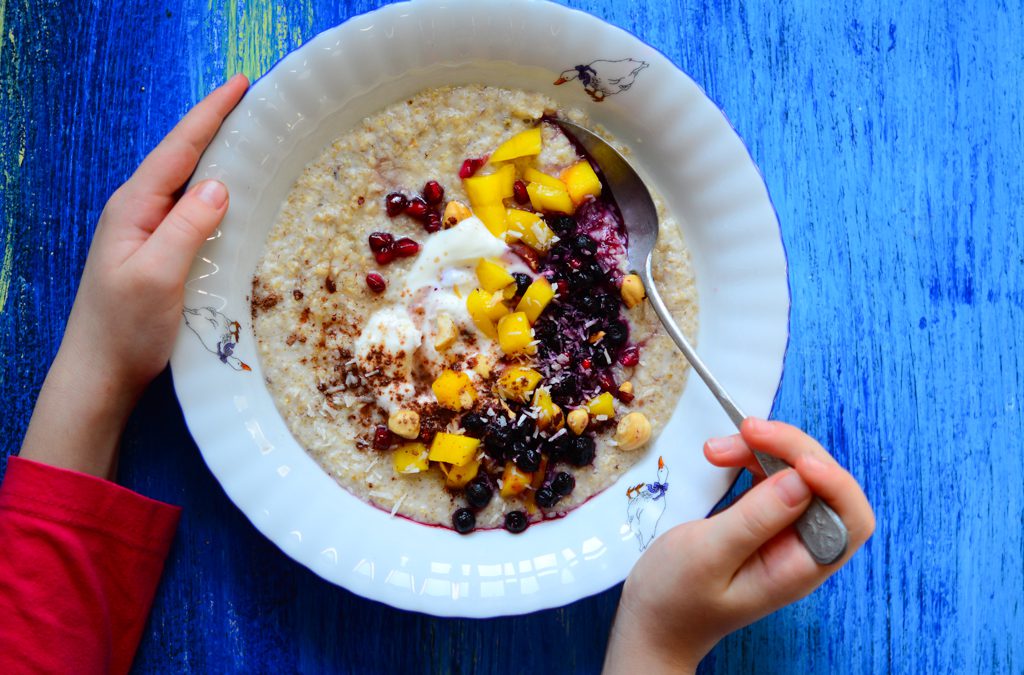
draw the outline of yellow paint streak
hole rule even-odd
[[[236,0],[228,0],[225,7],[227,24],[226,67],[225,77],[229,78],[239,72],[243,73],[251,80],[255,80],[266,72],[292,48],[301,44],[301,34],[312,30],[312,0],[302,0],[297,3],[284,4],[273,2],[249,3],[240,3]]]
[[[11,223],[8,222],[8,227],[4,244],[4,254],[2,263],[0,263],[0,314],[3,313],[6,303],[12,275],[13,259],[13,247]]]

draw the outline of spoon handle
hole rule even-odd
[[[846,552],[848,537],[848,531],[839,516],[824,502],[815,495],[808,508],[797,521],[796,528],[799,536],[814,560],[823,565],[834,563]],[[655,285],[651,268],[652,256],[648,256],[642,271],[642,278],[648,299],[669,335],[697,373],[705,383],[738,429],[746,417],[700,358],[669,312]],[[755,450],[754,455],[765,474],[769,476],[790,467],[785,461]]]

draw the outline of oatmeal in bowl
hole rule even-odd
[[[459,531],[502,528],[517,534],[536,521],[563,515],[615,482],[637,461],[671,416],[686,381],[673,345],[644,301],[642,284],[626,267],[627,235],[616,205],[600,177],[600,171],[551,118],[559,116],[586,122],[580,111],[559,109],[549,97],[525,91],[484,86],[430,88],[373,114],[325,148],[296,180],[270,231],[252,283],[251,309],[261,368],[275,402],[292,435],[326,473],[350,493],[393,514]],[[658,200],[662,226],[653,266],[671,312],[691,339],[696,335],[697,291],[679,228]]]

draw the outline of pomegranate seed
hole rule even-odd
[[[477,172],[487,161],[487,156],[479,158],[474,158],[466,159],[461,166],[459,173],[459,177],[463,179],[469,178]]]
[[[441,229],[442,223],[441,214],[434,210],[427,211],[424,227],[428,233],[435,233]]]
[[[368,287],[375,293],[382,293],[386,288],[386,282],[382,275],[375,272],[367,273],[365,280]]]
[[[530,200],[526,185],[522,180],[516,180],[513,185],[513,195],[516,202],[520,204],[527,204]]]
[[[372,252],[377,253],[384,251],[391,247],[394,241],[393,235],[383,232],[373,232],[368,236],[369,245]]]
[[[622,350],[619,357],[619,363],[626,367],[633,367],[639,364],[639,349],[633,345]]]
[[[411,217],[422,222],[425,220],[428,212],[428,204],[421,198],[417,197],[410,200],[405,212]]]
[[[567,280],[563,279],[556,282],[555,285],[558,293],[560,297],[566,297],[569,292],[569,285]]]
[[[375,450],[385,450],[389,448],[392,442],[392,434],[386,426],[379,425],[375,428],[372,446]]]
[[[610,373],[602,372],[597,375],[598,382],[603,389],[614,393],[617,389],[614,379]]]
[[[385,200],[387,216],[394,218],[404,212],[409,203],[407,197],[400,193],[394,192],[387,195]]]
[[[374,256],[377,263],[381,265],[385,265],[393,261],[395,257],[395,251],[392,245],[385,249],[374,253]]]
[[[590,358],[585,358],[581,360],[581,367],[586,370],[587,370],[591,369],[592,363]]]
[[[431,180],[424,185],[422,193],[426,202],[431,205],[437,205],[444,199],[444,189],[437,181]]]
[[[419,244],[410,238],[404,237],[395,241],[393,248],[394,254],[398,257],[402,258],[414,256],[419,252],[420,248]]]

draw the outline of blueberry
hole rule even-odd
[[[548,455],[551,462],[561,461],[564,457],[569,447],[569,438],[568,434],[562,434],[556,438],[554,437],[547,440],[544,445],[544,450]]]
[[[571,288],[576,291],[584,291],[590,288],[597,282],[598,278],[592,272],[588,266],[584,266],[578,269],[569,269],[566,276]]]
[[[476,478],[467,485],[465,492],[465,496],[467,501],[472,508],[481,509],[487,506],[493,495],[493,489],[485,478]]]
[[[523,511],[511,511],[506,514],[504,524],[505,529],[511,533],[516,534],[523,532],[528,527],[529,523],[527,516]]]
[[[569,462],[575,466],[585,466],[593,463],[596,451],[595,442],[590,436],[582,435],[571,439],[568,455]]]
[[[613,318],[618,317],[620,306],[620,299],[608,294],[603,294],[598,297],[596,308],[598,315]]]
[[[541,460],[541,455],[539,451],[533,448],[527,448],[515,454],[513,460],[516,466],[524,472],[531,473],[539,469]]]
[[[578,384],[575,378],[569,375],[565,375],[560,379],[549,383],[550,392],[553,397],[562,400],[567,400],[573,398],[578,392]]]
[[[573,239],[573,243],[577,251],[586,255],[594,255],[597,251],[597,242],[588,235],[584,234],[578,234]]]
[[[564,496],[570,495],[575,486],[575,478],[570,474],[566,472],[559,472],[552,481],[551,486],[553,490],[557,495]]]
[[[606,332],[602,341],[613,347],[619,347],[627,341],[629,333],[628,329],[624,323],[620,321],[611,322],[604,330]]]
[[[593,350],[592,356],[591,356],[593,364],[604,367],[610,366],[612,363],[612,358],[609,352],[602,344],[598,344]]]
[[[563,215],[558,217],[549,218],[548,223],[549,227],[559,236],[564,237],[576,230],[576,221],[570,216]]]
[[[471,435],[475,437],[482,437],[486,434],[488,420],[485,416],[479,413],[472,412],[464,414],[460,421],[461,426]]]
[[[546,509],[555,505],[558,500],[558,495],[556,494],[551,486],[546,485],[539,488],[536,492],[534,498],[537,505],[542,508]]]
[[[525,293],[525,292],[532,282],[532,278],[528,274],[517,272],[512,275],[516,284],[516,295],[520,296]]]
[[[471,510],[467,508],[460,508],[453,513],[452,522],[455,530],[461,534],[465,534],[473,530],[476,524],[475,516]]]
[[[495,460],[501,462],[505,461],[506,454],[512,444],[511,431],[510,427],[502,427],[496,424],[492,424],[489,428],[484,443],[484,448],[486,453]]]

